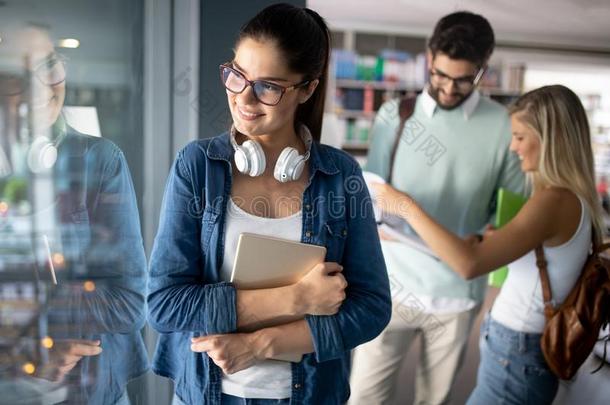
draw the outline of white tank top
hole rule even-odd
[[[491,313],[493,319],[515,331],[531,333],[542,333],[545,324],[543,299],[539,273],[536,263],[535,251],[531,251],[509,265],[508,275],[494,304]],[[572,289],[581,272],[590,250],[592,229],[591,218],[585,205],[579,196],[581,207],[581,217],[577,230],[567,242],[559,246],[543,248],[547,263],[552,295],[555,307],[562,303]]]
[[[259,217],[248,213],[240,208],[230,199],[227,208],[225,224],[225,239],[224,258],[221,273],[221,279],[229,282],[236,252],[239,235],[244,232],[276,237],[293,241],[300,241],[302,230],[302,211],[288,217],[278,218],[269,218]],[[222,393],[244,398],[258,398],[279,399],[290,398],[292,377],[291,368],[291,363],[281,361],[265,360],[245,370],[229,375],[223,375],[222,382]]]

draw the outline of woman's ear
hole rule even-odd
[[[299,104],[303,104],[309,100],[309,99],[313,94],[319,83],[319,79],[318,79],[311,81],[306,87],[302,89],[299,100]]]

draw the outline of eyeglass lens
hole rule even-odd
[[[256,81],[251,81],[255,97],[261,102],[265,104],[272,105],[278,104],[283,93],[281,88],[268,82],[254,80]],[[239,93],[243,92],[249,83],[241,73],[233,69],[226,67],[222,67],[222,79],[225,86],[228,90],[234,93]]]
[[[470,77],[456,78],[452,78],[448,76],[443,73],[435,71],[433,70],[431,75],[434,79],[437,85],[444,85],[452,81],[456,87],[460,90],[465,91],[470,90],[475,84],[475,76]]]
[[[66,78],[66,74],[64,62],[58,58],[54,57],[49,59],[35,69],[33,75],[35,79],[40,81],[43,85],[54,86],[63,82]],[[27,88],[27,80],[22,76],[12,76],[8,77],[0,78],[0,94],[7,96],[22,94]]]

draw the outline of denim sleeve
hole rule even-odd
[[[312,334],[317,362],[321,362],[342,357],[348,351],[376,337],[388,324],[391,314],[391,301],[388,277],[382,253],[370,197],[364,182],[360,168],[356,165],[351,176],[357,178],[360,185],[347,194],[346,208],[348,233],[342,264],[344,268],[343,273],[347,281],[346,298],[337,314],[330,316],[305,316]]]
[[[365,166],[365,170],[375,173],[385,179],[389,177],[389,170],[391,154],[399,122],[398,107],[398,100],[392,100],[383,104],[375,117],[371,131],[371,142]]]
[[[80,260],[72,266],[72,276],[69,280],[61,281],[52,300],[49,315],[51,322],[67,322],[64,330],[70,337],[104,333],[128,333],[140,330],[145,325],[145,285],[146,269],[144,249],[140,229],[140,223],[135,194],[129,170],[123,153],[113,145],[106,144],[93,147],[85,158],[94,163],[85,166],[86,174],[84,191],[88,193],[87,202],[88,222],[71,226],[75,227],[84,240],[71,242],[85,245]]]
[[[204,335],[235,332],[237,328],[236,302],[236,292],[231,284],[224,282],[212,284],[207,283],[203,276],[204,257],[200,246],[201,234],[201,213],[204,207],[199,195],[205,184],[198,184],[192,178],[204,178],[205,162],[193,158],[190,162],[185,158],[185,150],[182,149],[173,165],[167,183],[162,205],[158,231],[155,240],[150,261],[149,282],[147,299],[148,305],[148,318],[152,327],[160,333],[183,332],[198,332]]]

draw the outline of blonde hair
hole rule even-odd
[[[584,108],[577,95],[568,88],[560,85],[540,87],[523,95],[508,109],[511,115],[519,114],[517,119],[527,125],[539,136],[541,143],[541,151],[538,170],[527,174],[527,178],[532,187],[532,193],[549,186],[565,188],[582,198],[590,212],[595,232],[595,243],[601,243],[605,227],[602,214],[602,208],[596,191],[593,155],[588,121]]]

